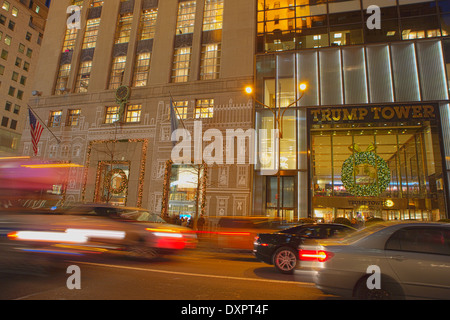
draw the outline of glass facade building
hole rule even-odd
[[[334,46],[329,43],[323,47],[262,54],[256,56],[256,100],[263,102],[256,105],[256,129],[275,130],[275,116],[267,107],[283,108],[294,103],[282,117],[283,133],[279,147],[279,173],[266,175],[266,169],[278,169],[277,161],[260,161],[255,167],[253,195],[255,214],[278,215],[289,220],[309,217],[332,221],[335,217],[358,218],[378,217],[387,220],[399,219],[438,220],[447,217],[449,205],[449,190],[448,186],[450,145],[449,93],[447,72],[450,61],[450,41],[444,37],[426,39]],[[276,135],[260,135],[257,147],[257,159],[272,158]],[[308,88],[304,96],[296,103],[301,94],[298,89],[300,83],[308,83]],[[331,28],[327,27],[329,36]]]

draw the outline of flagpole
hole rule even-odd
[[[179,119],[184,129],[186,129],[184,122],[177,109],[178,108],[173,107],[173,109],[174,109],[177,115],[178,115],[178,119]],[[172,105],[173,106],[173,101],[174,101],[173,97],[169,91],[169,93]]]
[[[45,127],[54,137],[57,141],[58,145],[59,143],[60,145],[61,141],[49,128],[45,123],[39,116],[31,107],[28,103],[27,105],[28,107],[38,119]]]

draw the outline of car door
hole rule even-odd
[[[450,229],[437,227],[406,227],[395,232],[386,242],[385,253],[391,267],[397,276],[401,283],[407,296],[423,298],[438,299],[448,299],[450,295]]]

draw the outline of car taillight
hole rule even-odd
[[[327,261],[332,258],[334,254],[330,252],[322,250],[300,250],[299,252],[299,256],[300,260],[305,261],[314,261],[323,262]]]

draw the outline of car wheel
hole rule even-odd
[[[280,248],[274,253],[273,258],[273,263],[276,269],[280,272],[284,274],[292,274],[297,265],[298,261],[298,259],[296,253],[292,248],[287,247],[283,247],[281,248]]]
[[[381,281],[381,289],[369,289],[366,282],[367,282],[368,277],[364,277],[356,284],[354,292],[354,297],[359,300],[391,300],[402,299],[403,295],[402,291],[396,283],[392,281]]]

